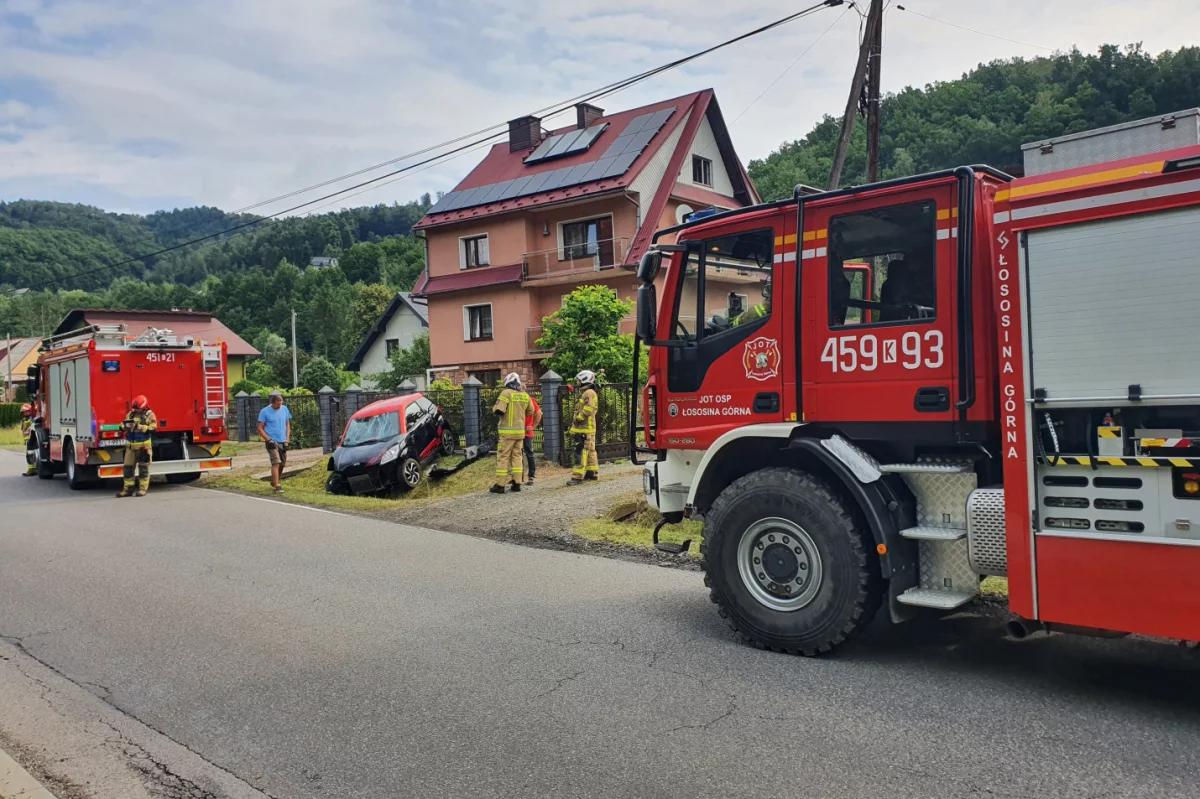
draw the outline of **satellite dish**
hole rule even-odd
[[[677,224],[682,224],[686,221],[688,216],[694,212],[692,207],[682,203],[677,209],[676,214],[676,220]]]

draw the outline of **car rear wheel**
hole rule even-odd
[[[441,445],[440,449],[443,456],[452,456],[457,448],[457,437],[453,430],[447,426],[443,430],[441,437]]]
[[[415,489],[420,483],[422,479],[422,472],[420,462],[414,458],[410,457],[403,458],[397,468],[397,484],[400,490],[406,492]]]

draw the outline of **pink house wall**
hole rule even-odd
[[[523,217],[490,217],[474,222],[442,229],[429,229],[426,234],[429,244],[429,268],[431,277],[457,274],[460,270],[460,238],[488,234],[488,240],[490,265],[509,265],[520,263],[522,254],[526,251],[526,227]]]
[[[434,367],[496,361],[515,360],[528,357],[525,353],[525,332],[531,313],[531,295],[517,285],[509,284],[441,295],[433,295],[428,298],[430,332],[431,362]],[[491,341],[464,341],[464,306],[492,303],[493,337]]]

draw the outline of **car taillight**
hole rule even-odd
[[[109,439],[107,440],[117,439],[121,437],[120,431],[102,431],[100,434],[101,439]]]

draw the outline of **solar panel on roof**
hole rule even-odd
[[[601,178],[607,178],[616,177],[624,174],[640,156],[640,152],[626,152],[615,157],[613,162]]]
[[[528,156],[524,159],[524,163],[529,164],[544,160],[545,156],[554,146],[557,142],[557,137],[552,136],[546,139]]]
[[[450,192],[450,193],[443,195],[430,209],[428,213],[440,213],[448,210],[453,200],[457,196],[458,192]]]
[[[560,187],[565,187],[579,184],[585,181],[585,177],[592,168],[593,162],[582,164],[570,168],[564,178],[564,180]]]
[[[565,155],[570,147],[580,136],[584,132],[581,130],[575,130],[557,137],[558,141],[552,149],[547,153],[546,158],[550,158]]]
[[[525,188],[531,180],[530,176],[520,178],[509,181],[509,185],[498,199],[502,201],[521,196]]]
[[[569,155],[587,150],[609,123],[602,123],[580,130],[578,129],[547,138],[528,156],[524,160],[524,164],[532,164],[549,159]]]
[[[592,126],[581,131],[579,136],[570,145],[563,154],[568,155],[588,150],[598,137],[608,125],[608,123]]]
[[[606,171],[616,159],[612,157],[605,156],[592,163],[588,172],[583,179],[586,181],[591,181],[601,179]]]
[[[627,135],[639,132],[646,124],[653,115],[652,113],[639,116],[630,121],[630,122],[623,131],[621,135]]]

